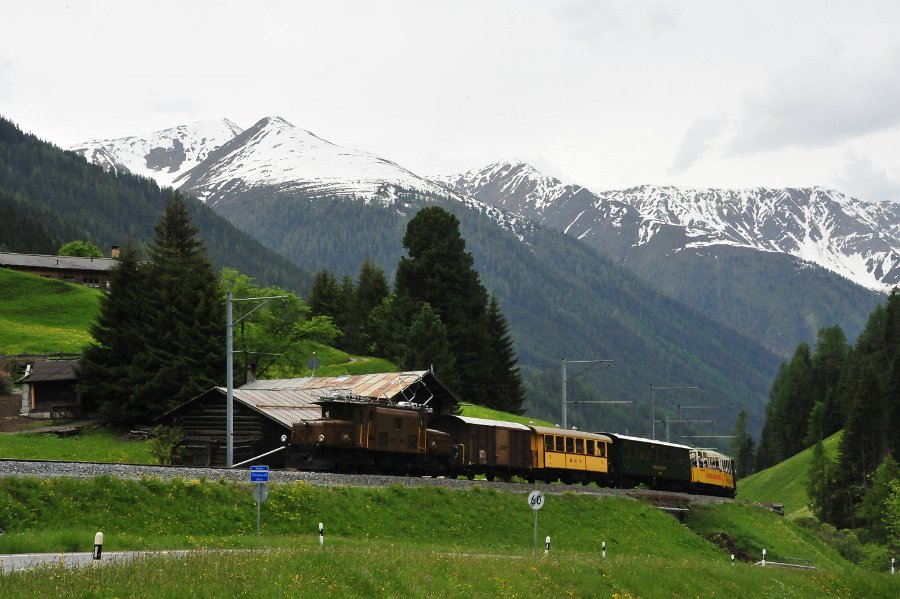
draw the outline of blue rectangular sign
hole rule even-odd
[[[266,465],[258,465],[256,466],[250,466],[250,482],[269,482],[269,467]]]

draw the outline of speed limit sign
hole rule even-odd
[[[540,491],[532,491],[528,497],[528,503],[532,510],[539,510],[543,507],[544,503],[544,494]]]

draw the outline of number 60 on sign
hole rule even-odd
[[[529,494],[528,499],[528,503],[532,510],[539,510],[543,507],[544,503],[544,496],[542,492],[538,491],[534,491]]]

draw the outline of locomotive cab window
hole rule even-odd
[[[395,417],[394,428],[399,431],[402,427],[402,418],[398,417],[396,419]]]
[[[589,438],[586,442],[586,453],[591,456],[595,455],[595,441]]]
[[[600,457],[606,457],[607,452],[606,451],[606,443],[600,442],[597,443],[597,448],[596,455]]]

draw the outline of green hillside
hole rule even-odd
[[[99,290],[0,268],[0,354],[39,353],[78,353],[90,339],[88,328],[98,311],[100,296]]]
[[[0,478],[0,522],[7,530],[0,538],[0,552],[89,551],[99,525],[104,533],[104,553],[129,549],[207,548],[179,559],[148,557],[133,564],[107,564],[102,568],[51,568],[0,576],[0,597],[129,596],[179,597],[201,588],[200,596],[459,597],[810,597],[896,597],[900,591],[900,578],[851,566],[831,547],[803,529],[764,509],[739,505],[695,506],[684,524],[648,503],[617,497],[549,493],[539,517],[537,556],[533,556],[533,519],[525,501],[531,486],[509,492],[483,488],[449,489],[438,487],[329,487],[301,482],[269,484],[270,494],[261,511],[261,535],[255,535],[257,509],[246,483],[175,479],[167,482],[150,476],[135,481],[102,477],[91,479]],[[787,556],[811,560],[818,572],[755,567],[764,546],[771,562]],[[551,555],[543,557],[544,535],[552,536]],[[324,522],[324,546],[318,546],[318,522]],[[601,558],[600,543],[606,542],[607,556]],[[736,553],[737,565],[731,565],[730,553]]]
[[[813,450],[809,448],[774,466],[738,481],[738,498],[761,502],[784,503],[785,516],[792,519],[812,515],[808,507],[809,501],[806,488]],[[839,432],[824,440],[825,453],[831,459],[836,459],[841,435]]]

